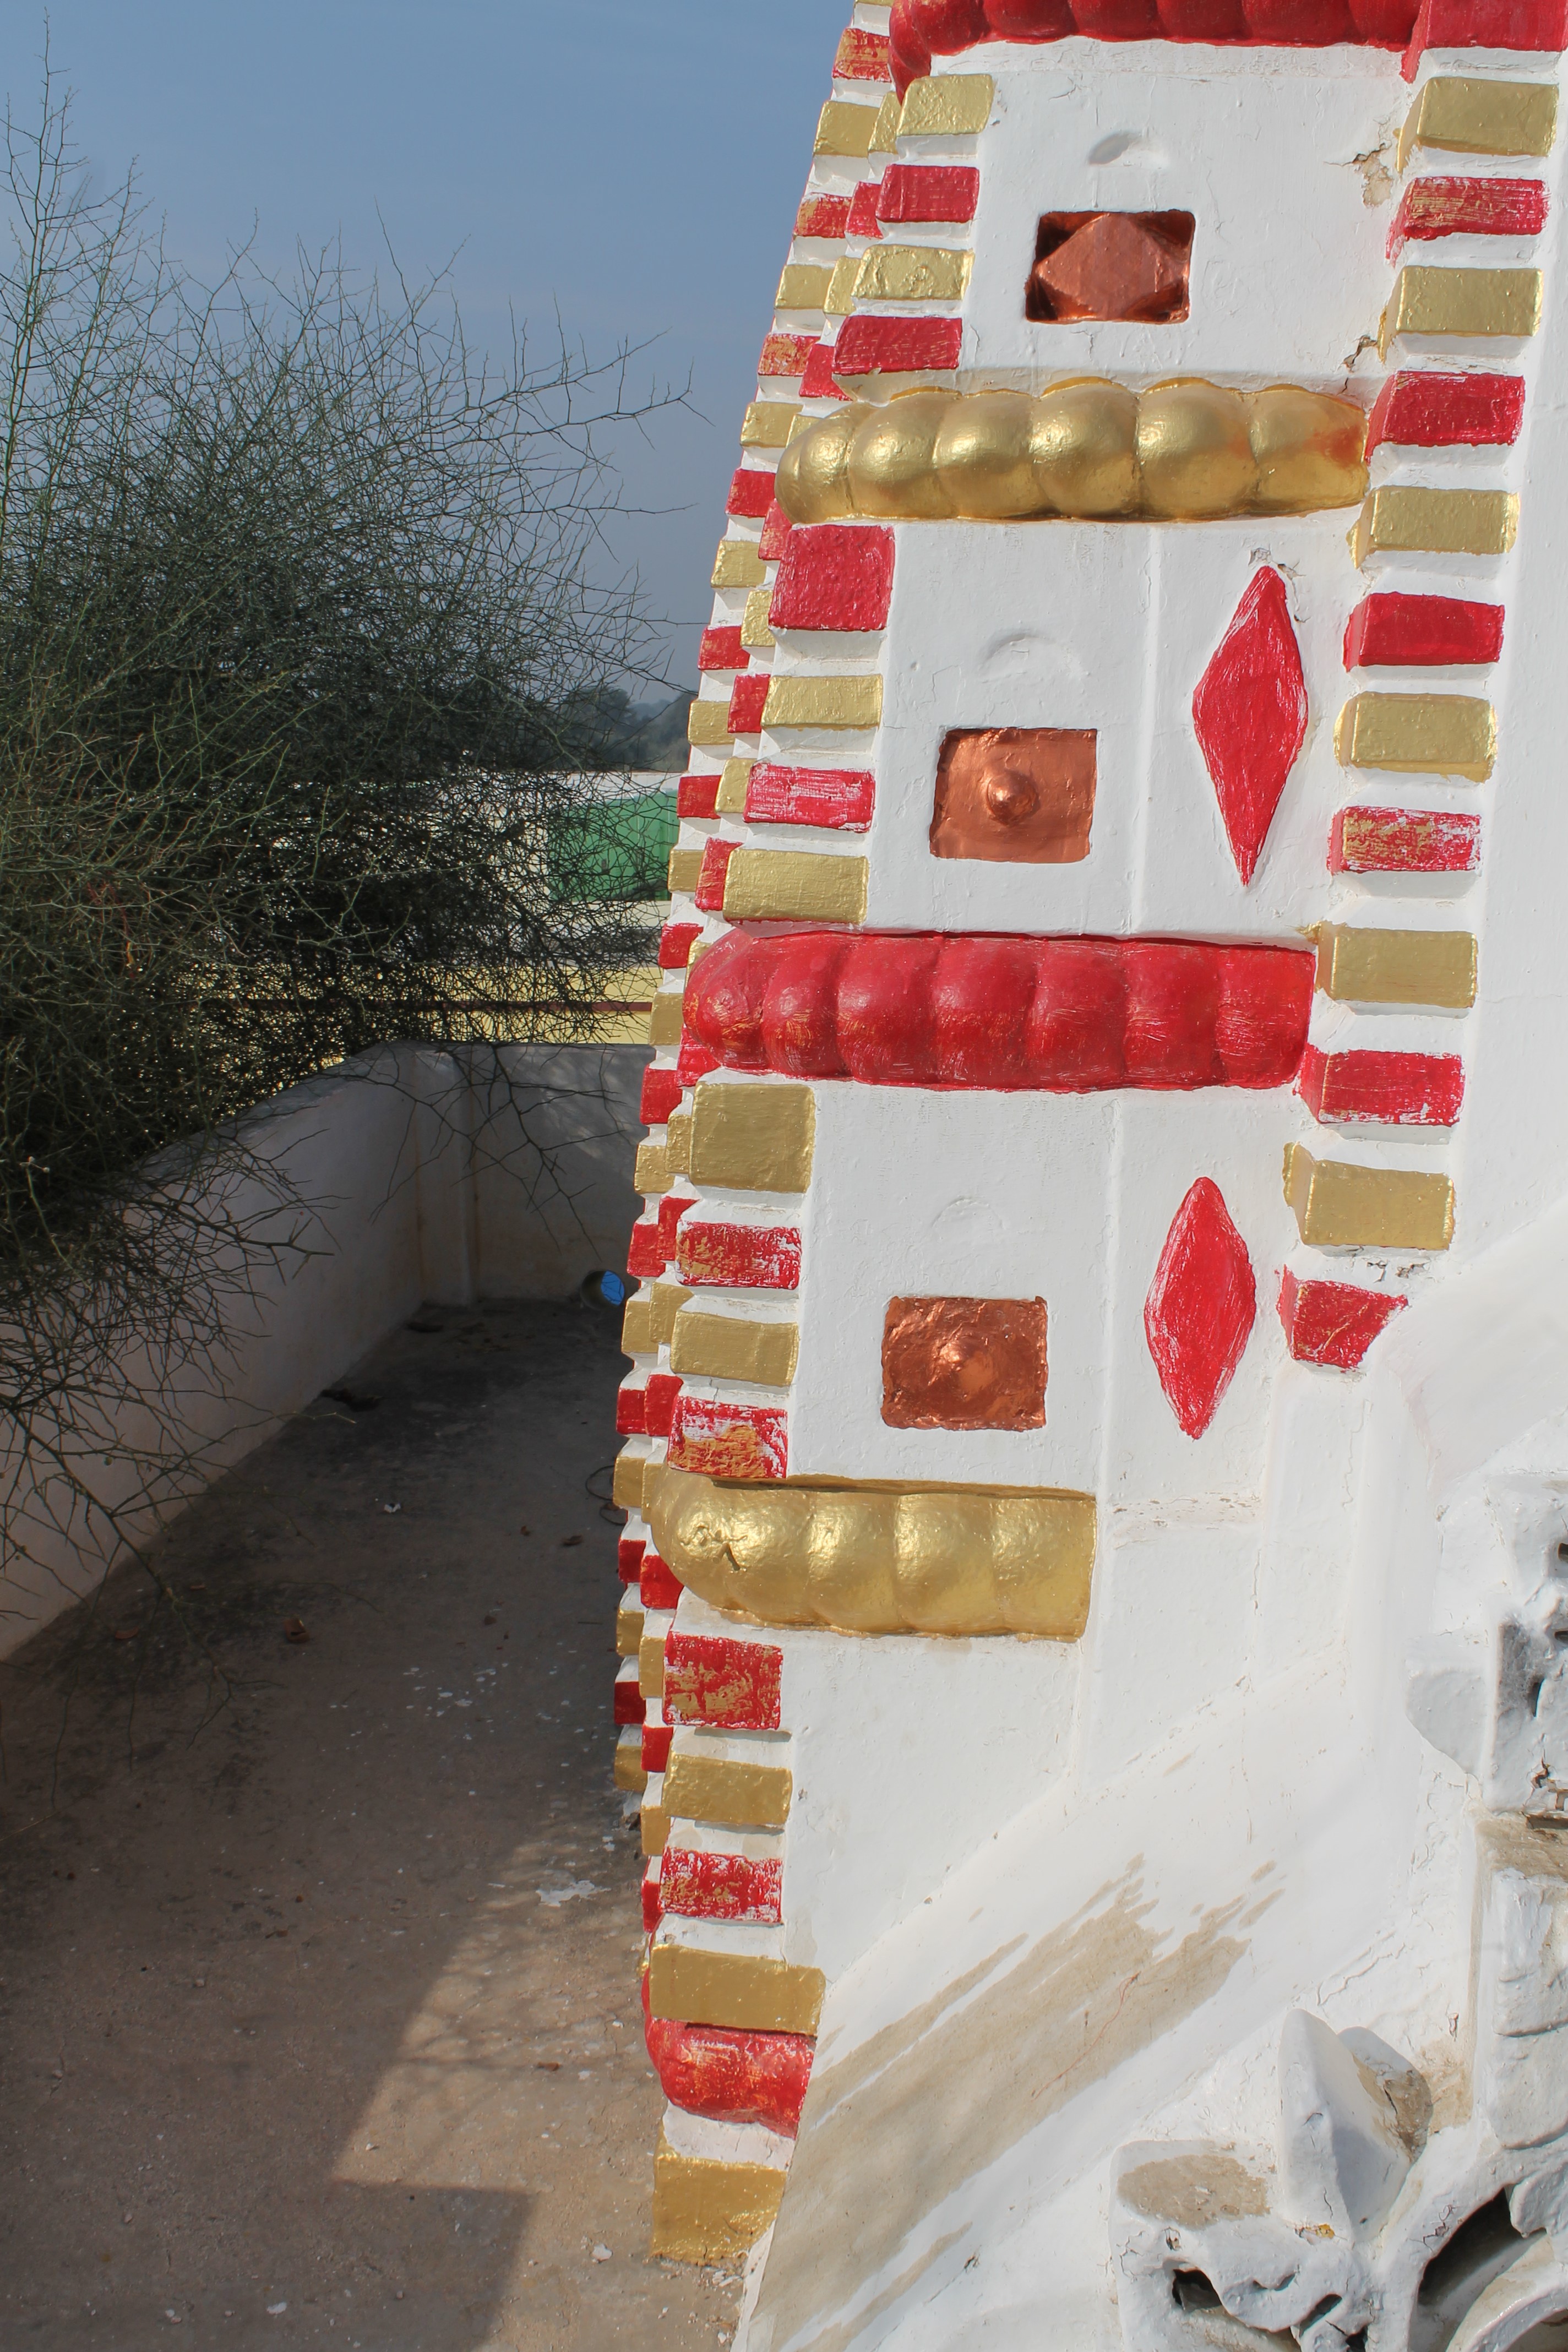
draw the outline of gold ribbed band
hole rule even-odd
[[[810,524],[842,518],[1020,520],[1040,518],[1194,520],[1247,513],[1304,513],[1357,504],[1366,491],[1365,414],[1354,401],[1284,384],[1248,394],[1190,379],[1138,393],[1110,381],[1076,381],[1035,396],[1012,390],[962,394],[926,389],[898,395],[881,406],[852,402],[797,434],[777,467],[777,497],[791,520]]]
[[[643,1498],[658,1550],[685,1584],[711,1604],[772,1624],[825,1624],[843,1631],[963,1635],[1014,1633],[1071,1641],[1080,1637],[1087,1621],[1096,1538],[1096,1507],[1092,1495],[1043,1490],[736,1484],[650,1465]]]

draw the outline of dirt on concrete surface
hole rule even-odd
[[[0,1668],[0,2346],[50,2352],[342,2345],[379,2352],[588,2352],[624,2345],[671,2352],[730,2340],[740,2282],[648,2257],[652,2163],[662,2102],[640,2036],[638,1833],[611,1780],[616,1526],[599,1506],[613,1450],[618,1318],[579,1301],[427,1310],[209,1492],[173,1529],[156,1559],[185,1626],[133,1568]]]

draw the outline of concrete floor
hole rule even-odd
[[[158,1559],[184,1624],[133,1569],[0,1669],[0,2346],[132,2352],[178,2340],[212,2347],[363,2346],[371,2352],[600,2351],[676,2352],[730,2340],[740,2283],[647,2258],[652,2161],[661,2103],[639,2032],[637,1836],[611,1780],[615,1528],[587,1489],[613,1453],[618,1318],[574,1302],[422,1313],[348,1379],[353,1402],[319,1401],[178,1522]]]

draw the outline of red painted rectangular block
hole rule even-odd
[[[1426,50],[1472,47],[1553,52],[1563,49],[1568,18],[1566,0],[1423,0],[1401,68],[1406,80],[1412,80]]]
[[[1406,446],[1510,446],[1517,438],[1523,418],[1524,389],[1522,378],[1476,373],[1400,372],[1387,381],[1374,403],[1369,417],[1366,445],[1367,455],[1384,443]]]
[[[637,1583],[640,1574],[640,1563],[647,1545],[644,1538],[635,1538],[622,1535],[617,1541],[617,1571],[621,1581],[626,1584]],[[635,1670],[631,1679],[636,1682]]]
[[[838,240],[845,236],[850,208],[850,199],[837,195],[811,195],[803,199],[798,208],[795,226],[795,234],[799,236]]]
[[[962,341],[962,320],[956,318],[873,317],[862,314],[846,320],[835,350],[834,373],[840,381],[881,373],[951,372],[958,367]]]
[[[673,1611],[676,1607],[684,1586],[662,1558],[649,1549],[645,1551],[641,1565],[639,1582],[640,1596],[645,1609]]]
[[[674,1254],[679,1225],[682,1217],[697,1205],[696,1195],[671,1192],[662,1196],[658,1213],[659,1230],[669,1255]]]
[[[679,1107],[683,1089],[677,1072],[672,1068],[649,1066],[645,1071],[640,1095],[639,1114],[644,1126],[663,1125],[672,1110]]]
[[[690,947],[701,931],[702,926],[692,922],[669,922],[661,927],[658,961],[662,970],[685,970],[689,961]]]
[[[705,845],[697,888],[694,894],[697,908],[709,912],[721,912],[727,868],[730,858],[741,845],[732,839],[711,838]]]
[[[871,772],[804,769],[761,762],[753,768],[748,782],[744,813],[749,821],[804,824],[862,832],[869,828],[874,809],[875,780]]]
[[[647,1434],[646,1391],[641,1381],[622,1383],[617,1394],[616,1432],[620,1435]]]
[[[774,332],[766,336],[759,360],[758,373],[760,377],[799,378],[804,373],[808,360],[816,343],[816,336]]]
[[[750,1483],[781,1481],[787,1475],[787,1415],[783,1409],[696,1398],[684,1389],[674,1413],[667,1459],[672,1466]]]
[[[641,1758],[643,1769],[648,1774],[662,1774],[666,1768],[673,1738],[673,1727],[667,1726],[650,1726],[645,1722],[642,1730]]]
[[[693,1286],[795,1290],[799,1286],[802,1250],[800,1231],[787,1227],[767,1227],[695,1221],[683,1225],[676,1245],[679,1280]]]
[[[1544,183],[1534,179],[1492,179],[1442,175],[1417,180],[1405,187],[1387,236],[1388,259],[1396,260],[1405,240],[1430,240],[1458,234],[1530,237],[1541,232],[1548,210],[1548,195]]]
[[[646,1936],[656,1934],[662,1914],[658,1887],[659,1861],[656,1860],[649,1863],[640,1884],[642,1926]]]
[[[634,1223],[628,1245],[627,1273],[639,1279],[656,1278],[663,1273],[668,1262],[668,1255],[656,1219],[642,1218]]]
[[[753,1859],[739,1854],[667,1848],[662,1858],[659,1886],[662,1909],[680,1916],[776,1924],[782,1920],[782,1861],[770,1858]],[[644,1733],[645,1751],[649,1734]]]
[[[666,1639],[664,1706],[674,1721],[683,1724],[763,1731],[781,1729],[782,1651],[771,1644],[683,1633],[676,1627]]]
[[[816,2046],[813,2038],[782,2032],[741,2031],[651,2017],[645,1975],[644,2000],[647,2047],[667,2099],[689,2112],[720,2122],[758,2123],[788,2137],[796,2133]]]
[[[795,525],[776,499],[768,511],[758,543],[758,558],[765,563],[781,558]]]
[[[833,79],[867,81],[887,81],[889,78],[888,35],[851,26],[841,37],[833,68]]]
[[[758,520],[765,516],[773,496],[774,476],[771,469],[742,466],[733,475],[725,509],[731,516]]]
[[[1463,598],[1378,591],[1365,597],[1349,616],[1344,642],[1345,668],[1381,666],[1475,666],[1494,662],[1500,656],[1503,629],[1503,607]]]
[[[731,736],[759,732],[771,678],[768,672],[758,672],[737,677],[731,691],[727,722]]]
[[[1384,1051],[1327,1052],[1309,1045],[1302,1060],[1296,1090],[1315,1118],[1324,1123],[1451,1128],[1458,1119],[1464,1095],[1463,1064],[1460,1056]]]
[[[683,1034],[679,1053],[677,1067],[685,1086],[693,1087],[703,1077],[720,1066],[719,1057],[697,1041]]]
[[[680,1378],[671,1373],[655,1371],[647,1376],[645,1393],[645,1434],[655,1437],[668,1437],[675,1402],[681,1386]],[[647,1561],[645,1558],[643,1571],[646,1575]]]
[[[1288,1268],[1283,1271],[1278,1308],[1293,1360],[1343,1370],[1358,1368],[1373,1342],[1407,1301],[1403,1296],[1371,1291],[1356,1286],[1318,1279],[1300,1280]]]
[[[772,628],[859,633],[879,631],[886,627],[893,583],[895,541],[892,530],[878,525],[828,523],[795,529],[782,559],[770,605],[769,618]]]
[[[804,372],[800,389],[802,401],[823,399],[842,402],[847,397],[835,378],[835,344],[823,339],[814,345]]]
[[[876,215],[882,223],[966,223],[973,219],[978,203],[979,169],[966,165],[895,163],[889,166],[879,185]]]
[[[640,1693],[635,1670],[628,1675],[617,1675],[614,1687],[614,1723],[618,1727],[641,1725],[646,1714],[646,1703]]]
[[[1479,818],[1475,814],[1352,806],[1336,813],[1331,831],[1328,867],[1333,873],[1461,873],[1479,870]]]
[[[690,773],[680,776],[677,787],[677,813],[679,817],[708,818],[715,814],[720,775],[717,771],[705,775]]]
[[[847,236],[879,241],[881,234],[877,216],[881,184],[876,181],[867,181],[859,184],[850,203],[846,230]]]
[[[749,666],[749,653],[742,644],[740,625],[707,627],[701,634],[697,665],[700,671],[744,671]],[[771,477],[767,477],[770,487],[771,497]]]

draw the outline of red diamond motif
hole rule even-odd
[[[1217,1185],[1205,1177],[1192,1185],[1171,1225],[1143,1309],[1147,1344],[1163,1388],[1184,1432],[1195,1439],[1205,1432],[1243,1355],[1256,1318],[1256,1281],[1246,1244],[1228,1213]]]
[[[1236,865],[1244,884],[1249,883],[1289,773],[1306,735],[1308,702],[1298,642],[1290,621],[1284,582],[1277,570],[1264,569],[1250,583],[1194,695],[1193,714],[1197,740],[1213,783]]]

